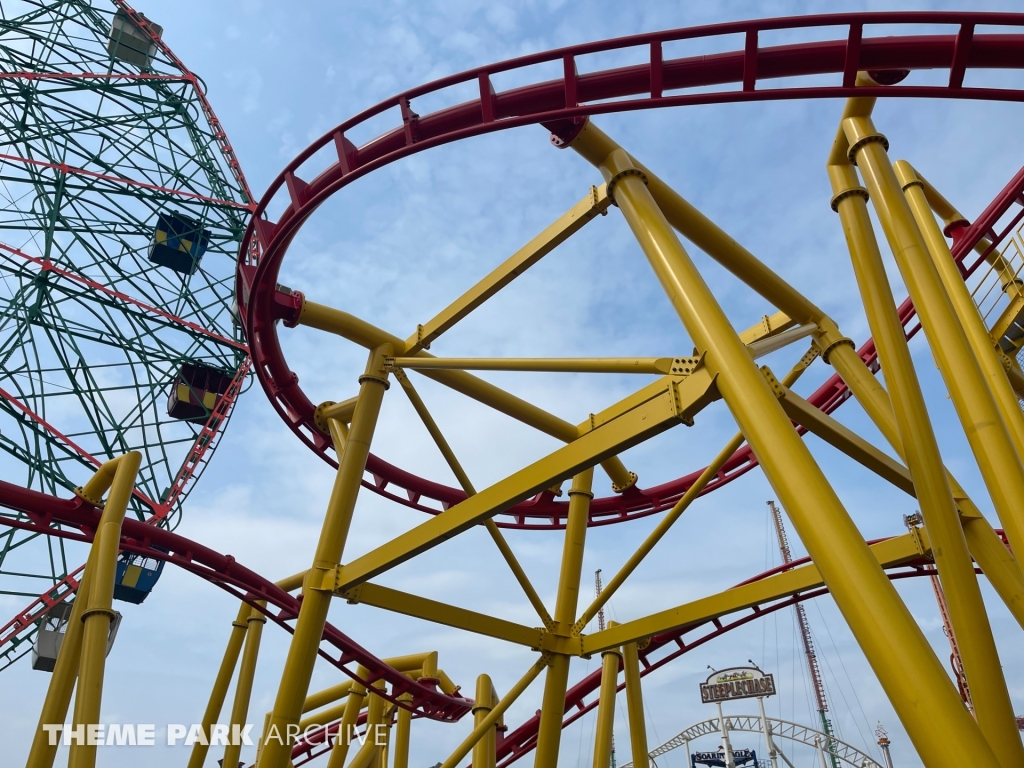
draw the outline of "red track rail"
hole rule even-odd
[[[168,562],[193,573],[250,604],[263,600],[273,609],[264,611],[270,619],[288,631],[293,631],[289,623],[297,616],[300,600],[244,566],[229,555],[223,555],[175,533],[126,518],[122,526],[121,549]],[[441,721],[456,721],[469,712],[473,702],[460,696],[448,696],[426,685],[413,681],[368,652],[329,623],[324,630],[323,642],[334,652],[321,647],[320,656],[355,680],[367,685],[383,679],[393,687],[384,697],[396,703],[399,695],[410,692],[414,699],[406,705],[418,716]],[[100,519],[100,511],[80,498],[61,499],[0,481],[0,506],[27,514],[27,521],[0,514],[0,524],[44,534],[90,543]],[[643,677],[691,650],[727,632],[790,605],[828,593],[823,587],[747,609],[727,622],[715,618],[654,636],[648,646],[640,652]],[[499,765],[507,766],[534,748],[540,719],[535,716],[504,738],[498,745]],[[586,701],[600,686],[600,670],[596,670],[571,688],[566,695],[564,728],[596,707],[596,699]],[[934,571],[931,561],[924,557],[889,570],[889,579],[931,575]],[[309,741],[297,744],[293,754],[297,767],[322,753],[315,748],[322,743],[322,730]],[[807,557],[768,570],[741,583],[748,584],[810,562]],[[360,664],[370,672],[366,678],[358,677],[353,668]]]
[[[270,619],[291,633],[291,622],[298,614],[300,599],[235,561],[231,555],[223,555],[177,534],[131,519],[125,519],[122,526],[121,549],[164,561],[191,572],[255,606],[257,601],[265,600],[269,608],[265,612]],[[394,702],[400,694],[409,693],[413,697],[411,702],[398,704],[423,717],[445,721],[458,720],[468,712],[472,702],[459,696],[448,696],[427,685],[416,682],[386,664],[329,623],[324,632],[320,656],[353,679],[368,685],[382,679],[391,685],[391,692],[384,696]],[[0,481],[0,506],[24,513],[30,519],[20,520],[0,514],[0,524],[49,535],[85,542],[91,542],[101,511],[79,498],[61,499]],[[370,675],[364,679],[355,673],[359,664],[367,669]]]
[[[1024,101],[1024,90],[964,87],[966,70],[1024,68],[1024,34],[974,34],[976,26],[1024,27],[1024,14],[956,13],[864,13],[750,21],[645,34],[540,53],[461,73],[401,93],[338,125],[297,156],[271,184],[251,219],[240,249],[237,292],[258,378],[276,410],[301,441],[334,466],[329,438],[318,430],[313,419],[314,408],[283,355],[276,322],[294,323],[301,298],[277,289],[277,276],[289,244],[306,219],[329,197],[348,184],[395,161],[430,148],[474,136],[529,124],[574,120],[595,114],[707,103],[852,96],[917,97]],[[461,490],[413,475],[371,454],[363,486],[397,502],[434,515],[466,498]],[[658,486],[593,500],[590,525],[609,524],[657,513],[672,505],[701,473],[697,471]],[[530,529],[562,528],[568,506],[547,492],[509,509],[497,518],[499,526]],[[897,85],[853,89],[854,76],[859,69],[948,69],[950,78],[944,86]],[[663,43],[744,34],[743,50],[665,61]],[[578,74],[575,59],[596,52],[641,47],[649,49],[649,64]],[[545,62],[563,62],[564,77],[495,94],[492,76]],[[847,26],[846,39],[758,48],[758,33],[776,30],[798,31],[825,26]],[[412,100],[469,82],[479,84],[480,98],[430,114],[416,115]],[[955,34],[864,37],[865,25],[894,25],[944,24],[957,27]],[[345,135],[367,120],[390,111],[396,114],[396,127],[361,147],[355,148]],[[850,396],[839,376],[833,376],[807,399],[829,414]],[[757,466],[751,450],[744,445],[703,492],[708,493]],[[831,73],[838,76],[835,85],[764,87],[769,80]],[[984,215],[957,241],[955,253],[961,261],[978,237],[990,230],[998,216],[983,224]],[[337,159],[307,182],[299,176],[311,172],[304,166],[319,150],[333,145]],[[288,205],[276,222],[265,218],[269,204],[279,196]],[[873,342],[868,341],[859,352],[877,370]],[[900,308],[905,327],[915,313],[907,301]],[[1008,207],[1021,192],[1019,182],[1009,198],[994,203]],[[677,91],[700,87],[709,90],[699,93]]]
[[[724,634],[781,609],[827,594],[828,589],[822,587],[746,609],[730,620],[712,619],[654,636],[647,647],[639,651],[641,663],[641,676],[645,676],[694,649]],[[502,767],[509,765],[535,749],[540,717],[536,715],[498,741],[497,749],[498,765]],[[563,729],[597,706],[597,698],[588,699],[600,688],[601,669],[597,669],[567,691],[563,713],[569,713],[563,722]],[[300,740],[293,751],[292,759],[296,768],[327,752],[324,729],[312,733],[309,740]],[[923,557],[889,569],[887,575],[893,580],[921,576],[931,576],[934,572],[932,561]],[[787,564],[783,564],[744,581],[739,586],[759,581],[776,574],[809,563],[810,559],[805,557]],[[337,729],[337,724],[333,723],[326,728],[326,734],[333,736]],[[618,685],[619,692],[624,689],[625,683]]]
[[[31,256],[18,249],[0,243],[0,249],[39,266],[43,272],[53,272],[120,301],[132,304],[143,310],[242,351],[246,355],[225,395],[221,398],[191,447],[172,484],[167,498],[160,502],[149,498],[136,489],[133,494],[154,513],[146,522],[155,525],[169,516],[198,474],[228,419],[252,364],[247,345],[224,337],[123,293],[58,267],[48,260]],[[0,77],[45,80],[73,79],[185,81],[192,84],[219,147],[245,198],[243,203],[218,199],[64,165],[56,165],[10,155],[0,155],[0,159],[39,166],[128,186],[135,186],[247,210],[255,210],[254,199],[228,138],[207,99],[199,77],[191,72],[161,39],[153,33],[146,19],[123,0],[114,0],[115,5],[126,12],[151,38],[170,62],[180,71],[180,75],[97,73],[2,73]],[[13,642],[19,633],[78,588],[75,576],[85,567],[80,566],[37,598],[0,629],[0,646]],[[102,463],[10,394],[0,388],[0,396],[84,459],[98,467]]]

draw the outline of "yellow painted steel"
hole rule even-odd
[[[424,371],[424,376],[564,442],[575,440],[579,433],[572,424],[465,371]],[[298,323],[310,327],[332,333],[372,350],[384,345],[390,345],[392,349],[388,356],[400,355],[408,351],[404,341],[348,313],[304,299]],[[629,472],[617,457],[609,457],[600,463],[612,481],[614,489],[620,492],[636,483],[636,474]],[[425,351],[418,351],[416,356],[427,358],[434,357]]]
[[[571,633],[577,610],[590,502],[592,495],[593,468],[581,472],[575,477],[569,493],[569,507],[564,540],[554,617],[554,633],[566,635]],[[553,654],[547,672],[542,700],[538,736],[535,751],[535,768],[553,768],[557,766],[570,663],[570,655]]]
[[[106,463],[96,475],[105,474],[99,482],[95,476],[83,491],[95,494],[103,485],[109,485],[109,493],[94,537],[87,569],[92,568],[92,573],[88,575],[90,586],[85,607],[81,614],[81,651],[72,727],[84,725],[87,733],[91,725],[99,724],[106,655],[111,622],[114,618],[112,604],[120,542],[120,531],[141,462],[142,454],[132,451]],[[96,745],[85,741],[72,743],[69,753],[69,768],[92,768],[96,761]]]
[[[573,629],[574,634],[579,635],[594,618],[611,597],[633,572],[688,508],[706,486],[718,473],[726,462],[744,442],[743,433],[737,433],[709,464],[698,478],[657,524],[655,528],[615,575],[608,582],[594,600],[580,616]]]
[[[895,162],[894,170],[902,187],[929,254],[973,352],[983,373],[996,405],[1016,449],[1018,457],[1024,457],[1024,414],[1008,379],[996,347],[953,258],[945,239],[933,215],[921,180],[907,161]]]
[[[605,651],[602,655],[602,671],[595,734],[593,768],[610,768],[613,747],[615,706],[619,668],[621,660],[621,652],[617,649]],[[609,627],[615,626],[615,622],[610,622]]]
[[[386,344],[371,352],[364,375],[360,377],[359,400],[355,409],[346,446],[339,458],[339,466],[313,563],[303,589],[303,598],[271,717],[269,731],[263,738],[264,745],[261,755],[261,768],[286,768],[291,750],[287,738],[269,739],[273,733],[287,735],[290,726],[296,727],[299,722],[332,597],[331,591],[322,589],[323,575],[335,568],[341,560],[372,438],[388,381],[383,365],[385,356],[393,354],[392,345]]]
[[[472,749],[498,722],[508,708],[530,685],[548,664],[548,659],[547,655],[542,655],[500,701],[496,703],[486,717],[476,724],[474,729],[470,734],[441,766],[441,768],[457,768],[458,764],[469,754]]]
[[[795,323],[785,312],[779,311],[770,316],[766,315],[762,316],[761,321],[753,326],[739,333],[739,337],[744,344],[750,346],[759,342],[765,341],[793,328]],[[747,254],[752,258],[752,254]]]
[[[1024,422],[1014,392],[1024,392],[1024,373],[997,350],[953,263],[932,209],[949,225],[963,220],[955,208],[906,163],[891,168],[870,121],[874,98],[848,99],[828,163],[835,196],[891,395],[884,390],[830,317],[589,122],[568,145],[601,170],[605,183],[405,340],[341,311],[303,300],[298,323],[342,336],[372,351],[356,397],[316,408],[315,424],[332,439],[340,463],[312,568],[290,581],[303,588],[302,604],[272,713],[268,713],[256,755],[260,768],[290,767],[289,730],[341,721],[326,768],[345,767],[355,726],[365,710],[368,735],[346,768],[384,768],[408,768],[412,713],[385,701],[382,680],[369,689],[351,680],[307,694],[330,602],[334,596],[536,649],[542,656],[500,701],[487,674],[477,678],[472,731],[441,768],[455,768],[472,752],[473,768],[493,768],[503,714],[546,668],[534,765],[556,768],[571,657],[603,654],[593,768],[609,767],[618,671],[623,665],[633,765],[649,768],[638,650],[654,634],[687,627],[827,585],[926,765],[932,768],[969,764],[1024,765],[1024,750],[1011,727],[1012,712],[971,560],[972,554],[1010,611],[1024,628],[1024,579],[1017,561],[950,473],[943,468],[867,215],[867,190],[861,189],[851,159],[859,162],[933,347],[952,346],[935,356],[949,387],[950,372],[971,369],[953,399],[1012,542],[1024,530],[1024,510],[1005,508],[1010,499],[1024,499]],[[434,341],[615,202],[696,346],[692,357],[578,358],[437,358],[426,351]],[[584,629],[746,440],[812,557],[812,563],[587,635]],[[740,429],[585,610],[576,616],[594,467],[600,464],[619,493],[638,482],[617,454],[681,423],[692,427],[695,415],[716,399],[723,399]],[[389,374],[400,384],[468,498],[343,566],[347,535]],[[476,525],[484,525],[544,625],[531,627],[373,583],[369,580]],[[478,493],[405,371],[410,369],[560,440],[566,445]],[[867,546],[793,425],[799,424],[920,501],[926,528]],[[575,425],[470,374],[467,370],[657,374],[658,379]],[[542,490],[559,488],[573,477],[555,607],[551,615],[492,517]],[[935,560],[978,711],[978,724],[965,711],[944,669],[881,569],[924,559]],[[88,682],[103,670],[93,662],[100,636],[91,579],[99,544],[92,550],[43,713],[62,723],[80,667]],[[819,353],[840,374],[906,467],[809,403],[790,389]],[[258,652],[262,613],[242,605],[203,717],[207,727],[217,720],[244,643],[231,721],[245,722]],[[739,334],[728,321],[672,228],[756,290],[778,310]],[[450,695],[459,690],[429,652],[384,660],[393,667]],[[815,344],[781,383],[753,361],[810,335]],[[96,503],[118,475],[106,464],[77,494]],[[51,768],[54,753],[33,745],[29,768]],[[983,416],[1001,415],[1006,443],[1000,443]],[[197,744],[188,768],[201,768],[208,749]],[[950,345],[944,335],[952,322],[967,331]],[[72,750],[72,766],[86,765],[85,750]],[[224,764],[237,763],[239,747],[227,747]],[[997,269],[1010,269],[998,254],[988,255]],[[1024,295],[1024,288],[1013,280],[1006,293]]]
[[[487,674],[482,674],[477,677],[475,696],[472,711],[474,719],[474,727],[479,727],[491,711],[495,702],[495,693],[491,679]],[[496,730],[493,726],[477,741],[472,750],[472,768],[495,768],[496,760]]]
[[[211,734],[212,726],[217,723],[241,652],[249,624],[247,620],[251,615],[252,607],[242,601],[236,618],[232,623],[231,633],[201,722],[204,734]],[[187,768],[203,768],[210,746],[198,741],[193,746]]]
[[[405,343],[406,351],[413,352],[428,348],[430,343],[550,252],[598,215],[604,215],[611,203],[603,184],[600,188],[592,186],[588,195],[521,249],[427,323],[418,326],[417,331]]]
[[[669,357],[653,358],[437,358],[395,357],[388,361],[393,367],[417,370],[472,370],[581,373],[646,374],[662,375],[676,372],[673,368],[674,358]]]
[[[401,370],[396,370],[395,375],[414,408],[466,494],[471,497],[476,494],[476,490],[413,384]],[[521,587],[547,628],[551,627],[552,620],[542,601],[500,530],[492,520],[488,519],[485,523],[486,528]]]
[[[266,623],[266,615],[257,607],[252,607],[247,621],[248,627],[245,636],[245,641],[229,726],[229,737],[222,762],[222,766],[238,766],[242,745],[241,738],[234,738],[235,732],[240,733],[246,724],[263,628]],[[261,601],[258,605],[265,608],[265,603]]]
[[[943,219],[943,231],[948,231],[953,224],[968,225],[967,219],[923,176],[915,169],[911,169],[917,177],[928,204],[934,212]],[[1008,295],[1012,297],[1017,295],[1020,291],[1020,281],[1016,280],[1013,271],[996,249],[990,250],[991,242],[983,236],[975,246],[975,252],[985,257],[986,261],[1001,275],[1002,289]]]
[[[966,674],[974,696],[976,679],[981,690],[975,697],[977,722],[1004,766],[1022,763],[1024,759],[994,641],[971,558],[914,367],[880,253],[872,233],[866,205],[866,193],[858,183],[855,169],[848,164],[828,166],[833,195],[833,204],[840,216],[865,310],[885,375],[903,449],[925,524],[931,538],[939,576],[949,607],[950,617],[963,660]],[[1014,728],[1011,732],[1019,757],[1008,747],[1003,720]]]
[[[334,702],[339,701],[346,697],[349,693],[354,683],[352,680],[346,680],[340,683],[312,694],[308,695],[303,704],[302,712],[305,713],[315,710]]]
[[[451,538],[464,530],[586,468],[605,457],[616,454],[672,427],[691,422],[694,414],[718,397],[714,378],[701,366],[685,377],[668,377],[658,385],[657,394],[634,404],[630,397],[628,410],[598,425],[569,444],[395,538],[339,569],[334,583],[337,590],[346,590],[391,568]],[[737,341],[748,364],[754,365],[745,347]]]
[[[367,693],[366,687],[359,683],[354,681],[349,693],[344,714],[340,723],[334,746],[331,751],[327,764],[327,768],[343,768],[347,757],[355,727]],[[365,668],[361,666],[357,669],[357,674],[360,678],[365,679],[367,672]]]
[[[720,373],[718,387],[763,468],[766,476],[789,513],[798,532],[924,761],[929,765],[951,766],[968,762],[976,754],[992,754],[979,728],[963,708],[953,686],[916,623],[875,560],[846,511],[795,430],[647,189],[642,171],[634,167],[626,153],[589,122],[569,145],[602,170],[610,192],[637,238],[695,344],[706,349],[708,364]],[[913,687],[905,685],[908,676],[916,681]],[[949,744],[949,734],[955,734],[955,745]]]
[[[926,336],[954,406],[961,421],[996,511],[1016,552],[1024,551],[1024,510],[1019,503],[1024,497],[1024,469],[983,374],[927,250],[894,171],[888,160],[882,138],[868,117],[845,119],[843,126],[853,149],[852,154],[858,165],[902,276],[917,310]]]
[[[375,694],[372,688],[367,693],[367,716],[365,724],[365,738],[349,765],[349,768],[376,768],[382,745],[380,737],[381,731],[379,727],[384,723],[386,700],[382,697]],[[384,687],[382,682],[374,687]]]
[[[48,688],[25,768],[52,768],[59,744],[49,745],[49,735],[43,729],[44,724],[64,724],[78,675],[81,656],[82,636],[82,615],[88,602],[90,592],[89,563],[95,558],[91,552],[72,609]]]
[[[632,760],[634,768],[648,768],[649,760],[644,707],[643,703],[639,660],[637,643],[633,642],[622,646],[622,654],[626,696]]]
[[[778,383],[767,367],[763,367],[766,377],[778,394],[784,410],[791,419],[859,463],[910,495],[915,496],[916,492],[912,478],[907,468],[897,462],[823,411],[819,410],[788,388]]]
[[[978,510],[957,481],[947,470],[946,475],[961,517],[970,551],[994,588],[1022,628],[1024,628],[1024,581],[1016,560]],[[903,457],[903,448],[888,395],[885,390],[854,350],[852,344],[836,343],[834,329],[822,335],[821,346],[831,349],[826,361],[832,364],[871,419],[899,456]]]
[[[798,326],[751,343],[747,344],[748,349],[752,357],[756,359],[783,348],[794,342],[812,335],[817,329],[816,324],[809,323]]]
[[[1017,561],[992,528],[986,519],[980,516],[974,517],[963,517],[961,521],[970,551],[997,593],[1022,628],[1024,628],[1024,580],[1021,576]]]
[[[468,630],[529,647],[539,647],[541,630],[483,614],[367,582],[348,589],[338,590],[337,594],[350,603],[361,603],[445,625]]]
[[[393,764],[393,768],[409,768],[409,753],[411,730],[411,711],[405,708],[399,708],[397,714],[397,720]],[[399,701],[407,703],[412,701],[412,694],[403,694],[399,696]],[[474,765],[476,761],[474,756]]]
[[[812,562],[753,582],[746,583],[688,603],[620,624],[610,623],[608,629],[582,636],[582,655],[590,655],[661,633],[698,624],[742,610],[769,603],[794,594],[818,588],[824,584],[819,568]],[[931,547],[926,532],[918,532],[918,539],[908,533],[872,544],[868,551],[880,566],[892,567],[930,555]]]
[[[654,529],[620,569],[604,586],[601,592],[580,616],[573,628],[573,634],[579,635],[611,597],[684,513],[712,479],[717,475],[726,462],[744,442],[743,433],[737,433],[715,457],[683,495],[664,516]],[[787,375],[783,381],[783,387],[793,386],[816,355],[807,353]]]

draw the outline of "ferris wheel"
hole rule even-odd
[[[229,142],[207,100],[204,85],[162,41],[162,27],[123,3],[23,1],[2,3],[0,21],[0,476],[30,488],[61,495],[83,483],[101,462],[131,450],[144,456],[130,513],[157,526],[175,527],[183,500],[206,465],[248,376],[250,358],[232,309],[235,256],[254,201]],[[0,536],[0,600],[20,608],[28,596],[37,598],[0,631],[0,669],[25,653],[37,619],[75,590],[77,568],[59,541],[8,529]]]

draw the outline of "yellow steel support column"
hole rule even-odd
[[[526,673],[492,709],[475,727],[471,733],[449,757],[440,768],[456,768],[461,761],[469,754],[474,745],[487,735],[488,731],[494,728],[510,705],[523,693],[536,678],[548,663],[548,655],[542,655],[531,667]]]
[[[77,692],[75,698],[73,726],[84,725],[87,735],[91,725],[99,724],[106,655],[111,621],[114,617],[112,605],[121,528],[142,458],[139,452],[130,452],[118,458],[110,486],[110,491],[91,547],[97,552],[89,564],[92,568],[88,601],[81,615],[83,623]],[[96,760],[96,745],[78,741],[70,746],[68,768],[93,768]]]
[[[1015,552],[1024,552],[1024,509],[1019,502],[1024,496],[1024,469],[981,370],[925,245],[886,153],[885,141],[868,117],[846,119],[842,124],[851,148],[848,156],[858,164],[902,276],[917,310],[934,357],[963,426],[994,506]]]
[[[229,742],[226,748],[222,764],[224,766],[238,766],[241,750],[241,739],[236,736],[245,728],[263,627],[266,622],[266,615],[256,607],[252,607],[247,619],[248,629],[246,633],[245,642],[229,727]],[[262,601],[259,605],[266,605]]]
[[[1017,451],[1018,457],[1024,457],[1024,415],[1004,369],[995,345],[953,258],[944,236],[933,214],[921,180],[907,161],[900,160],[895,163],[894,170],[903,189],[931,259],[935,266],[972,350],[979,364],[997,407]]]
[[[589,122],[570,145],[602,170],[609,182],[609,189],[697,347],[706,349],[706,365],[718,373],[717,386],[775,491],[788,511],[804,544],[882,684],[922,758],[928,766],[955,766],[976,760],[979,753],[991,758],[991,751],[979,729],[960,702],[959,696],[921,631],[885,575],[744,346],[649,193],[640,172],[631,165],[627,154]],[[912,687],[905,684],[908,677],[916,681]]]
[[[614,722],[618,675],[621,657],[618,649],[602,652],[602,670],[595,735],[593,768],[610,768],[613,743]],[[614,626],[616,622],[610,622],[609,626]]]
[[[371,688],[368,692],[368,700],[365,739],[350,764],[348,768],[374,768],[377,761],[382,744],[379,743],[378,735],[379,731],[378,726],[383,725],[385,712],[386,700],[376,695]]]
[[[218,721],[238,660],[249,625],[248,619],[251,615],[252,607],[248,604],[242,601],[237,617],[232,623],[232,628],[221,664],[217,674],[201,723],[204,734],[210,734],[213,725]],[[186,768],[202,768],[209,750],[209,744],[203,744],[197,741],[194,745]]]
[[[474,719],[474,727],[478,727],[487,717],[493,708],[494,700],[494,688],[489,676],[483,673],[477,677],[474,705],[472,711]],[[472,750],[472,768],[494,768],[496,761],[496,730],[492,728],[477,741]]]
[[[61,724],[65,722],[78,674],[81,655],[82,635],[82,616],[89,599],[89,564],[95,559],[91,553],[81,580],[55,664],[25,768],[51,768],[60,742],[50,745],[50,735],[43,729],[43,725]]]
[[[947,479],[955,501],[961,512],[961,521],[970,552],[1021,627],[1024,628],[1024,580],[1016,560],[952,475],[947,471]],[[903,458],[903,448],[888,395],[883,387],[857,354],[851,342],[841,340],[832,326],[819,342],[827,352],[826,361],[834,367],[873,422],[900,457]]]
[[[394,705],[388,703],[385,708],[383,744],[380,746],[378,760],[378,768],[388,768],[390,747],[391,743],[391,731],[394,718]]]
[[[1003,718],[1014,724],[1009,698],[972,561],[913,364],[880,253],[870,228],[865,189],[859,186],[855,169],[849,164],[827,166],[834,196],[833,204],[841,218],[869,325],[877,346],[888,387],[905,460],[912,477],[920,507],[932,545],[939,577],[948,601],[951,621],[961,650],[968,679],[974,693],[976,678],[980,687],[976,715],[985,737],[1007,767],[1024,761],[1024,753],[1015,730],[1011,732],[1021,759],[1007,762],[1013,753],[999,748]]]
[[[556,635],[571,635],[577,608],[590,501],[592,496],[593,467],[575,476],[569,494],[569,506],[554,617]],[[556,768],[561,734],[570,662],[570,656],[562,654],[553,654],[546,676],[542,702],[535,762],[535,768]]]
[[[334,747],[333,746],[326,768],[343,768],[349,750],[353,732],[357,724],[359,715],[367,692],[365,686],[353,681],[346,705],[344,714],[340,723]],[[356,672],[363,679],[368,672],[361,665]]]
[[[398,708],[393,765],[393,768],[409,768],[409,753],[411,722],[411,712],[404,708]],[[413,698],[411,694],[402,694],[398,701],[411,702]],[[476,765],[476,759],[474,755],[474,765]]]
[[[304,583],[303,598],[271,717],[269,733],[264,735],[260,768],[286,768],[291,750],[287,734],[297,728],[326,621],[334,584],[330,575],[341,561],[372,438],[388,381],[383,358],[393,354],[393,347],[386,343],[370,353],[365,372],[360,378],[359,400],[356,405],[344,450],[339,458],[339,466],[313,563]],[[283,738],[270,740],[275,732]]]
[[[633,642],[622,646],[628,721],[630,734],[631,754],[634,768],[648,768],[649,764],[648,749],[637,643]]]
[[[471,496],[476,495],[476,490],[426,406],[415,387],[403,371],[395,370],[395,375],[414,408],[467,495]],[[549,627],[552,621],[542,601],[497,525],[492,519],[487,519],[484,524],[486,528],[524,592],[545,625]]]

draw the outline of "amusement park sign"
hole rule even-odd
[[[702,703],[712,703],[743,698],[772,696],[776,693],[773,676],[753,667],[741,667],[717,671],[708,677],[706,682],[700,684]]]

